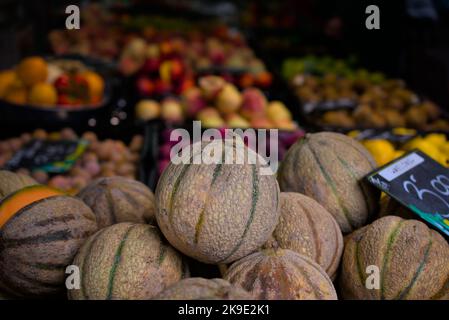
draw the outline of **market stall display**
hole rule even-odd
[[[447,139],[447,135],[442,133],[433,133],[420,135],[414,130],[408,130],[401,128],[397,128],[390,131],[379,133],[367,131],[353,131],[347,134],[361,141],[365,147],[373,156],[378,166],[384,165],[400,157],[409,151],[416,149],[420,150],[425,153],[436,161],[445,166],[449,166],[449,143]]]
[[[363,65],[362,52],[338,52],[335,40],[325,43],[321,35],[327,30],[314,30],[315,24],[291,10],[296,5],[260,4],[221,7],[214,14],[192,1],[150,3],[145,1],[110,1],[81,7],[81,29],[67,30],[59,21],[63,12],[59,6],[49,13],[49,30],[37,31],[45,43],[36,42],[0,72],[0,299],[141,300],[355,300],[449,300],[449,221],[446,210],[449,191],[449,118],[443,103],[408,78],[407,74]],[[379,271],[379,289],[369,289],[370,270]],[[415,206],[391,191],[398,184],[403,195],[421,201]],[[70,285],[71,271],[79,269],[79,288]],[[441,228],[425,216],[438,218]],[[324,18],[315,25],[325,26]]]
[[[64,293],[65,272],[66,266],[71,264],[77,251],[88,237],[98,230],[94,215],[88,206],[78,199],[42,185],[36,185],[21,189],[3,198],[0,203],[0,227],[2,231],[1,245],[14,244],[14,246],[1,249],[0,262],[2,266],[0,270],[0,289],[17,298],[39,298],[56,296]],[[33,236],[41,240],[30,248],[30,240]]]
[[[100,177],[122,176],[137,179],[140,154],[143,142],[142,136],[135,135],[127,146],[123,141],[109,139],[100,141],[94,132],[86,132],[79,136],[72,129],[65,129],[60,132],[47,132],[41,129],[30,133],[25,133],[18,137],[8,139],[0,142],[0,167],[12,168],[19,173],[32,176],[37,182],[74,194],[86,186],[94,179]],[[85,146],[77,157],[70,161],[68,167],[61,169],[56,164],[56,167],[34,163],[27,167],[22,167],[18,164],[11,162],[20,150],[29,146],[37,141],[42,142],[83,142]],[[63,154],[58,159],[52,160],[58,163],[76,154]]]
[[[295,122],[289,109],[280,101],[268,101],[266,95],[259,89],[251,87],[241,91],[221,77],[217,76],[206,76],[198,79],[198,85],[187,90],[181,95],[181,100],[166,99],[159,103],[153,100],[141,101],[136,105],[136,113],[138,118],[146,121],[155,119],[160,117],[170,123],[176,122],[181,123],[188,119],[201,121],[202,126],[209,128],[243,128],[270,129],[275,128],[283,130],[295,130],[299,128]]]
[[[84,201],[94,212],[99,228],[105,227],[122,222],[147,223],[153,223],[155,218],[155,213],[156,207],[153,193],[146,185],[131,178],[127,178],[119,176],[100,178],[95,180],[80,191],[76,196]]]
[[[170,155],[172,148],[181,142],[176,139],[170,139],[174,128],[163,128],[160,133],[157,143],[154,147],[157,155],[155,161],[156,166],[153,170],[153,176],[155,180],[160,176],[170,162]],[[298,140],[302,138],[305,134],[303,130],[299,129],[298,130],[288,131],[279,131],[278,138],[272,138],[267,134],[265,133],[261,135],[265,140],[260,150],[264,152],[263,156],[267,156],[266,152],[270,150],[270,145],[275,145],[277,148],[277,155],[271,155],[276,156],[278,160],[282,161],[284,158],[288,149]],[[259,135],[252,137],[251,135],[243,142],[248,146],[256,146],[258,143],[258,139]],[[150,186],[156,185],[156,181],[151,181]],[[224,130],[221,130],[221,134],[224,136]],[[189,141],[193,144],[193,139]],[[186,147],[186,145],[181,145],[182,147]],[[188,130],[192,128],[184,128]]]
[[[0,99],[14,105],[21,106],[29,106],[40,108],[52,109],[57,108],[61,109],[74,110],[82,108],[94,108],[99,106],[103,103],[105,87],[105,81],[100,75],[79,61],[59,59],[44,60],[43,58],[35,56],[26,58],[21,61],[15,69],[8,70],[0,72]]]
[[[301,101],[303,112],[308,115],[310,121],[322,128],[333,128],[342,130],[356,128],[381,128],[404,127],[413,128],[423,131],[449,131],[449,122],[440,108],[432,102],[421,97],[407,87],[404,81],[397,79],[390,79],[377,72],[369,72],[364,69],[355,69],[345,62],[341,60],[306,58],[302,60],[287,60],[284,65],[284,76],[288,78],[296,94]],[[299,70],[295,74],[293,70]]]

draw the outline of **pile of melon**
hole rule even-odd
[[[109,177],[96,180],[75,196],[68,196],[23,176],[0,170],[0,295],[1,299],[67,297],[74,300],[147,299],[181,300],[208,299],[247,300],[256,299],[297,300],[376,299],[449,299],[449,245],[441,235],[418,220],[400,218],[392,211],[382,218],[379,214],[380,193],[365,183],[363,177],[376,168],[368,151],[353,139],[341,134],[323,132],[307,135],[291,147],[276,174],[260,169],[265,165],[260,157],[250,162],[248,157],[241,163],[170,163],[161,176],[155,194],[141,183],[124,177]],[[224,160],[226,151],[240,152],[236,144],[218,140],[210,144],[222,144],[221,153],[214,156]]]

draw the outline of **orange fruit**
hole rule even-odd
[[[7,101],[11,103],[18,104],[26,104],[28,95],[28,92],[26,88],[22,82],[16,77],[15,78],[11,84],[6,88],[5,94],[3,98]]]
[[[6,94],[9,87],[14,83],[16,79],[16,75],[14,71],[12,70],[6,70],[8,71],[4,71],[0,72],[0,98],[4,97]]]
[[[87,81],[89,93],[89,98],[90,96],[91,101],[101,101],[102,95],[103,97],[104,87],[104,81],[102,77],[98,74],[92,71],[87,71],[82,74],[82,75],[85,79]]]
[[[17,74],[19,78],[26,86],[30,87],[37,83],[46,81],[48,73],[48,69],[46,61],[40,57],[30,57],[21,61],[21,62],[17,67]]]
[[[34,85],[31,89],[29,96],[29,103],[33,105],[44,106],[52,106],[56,105],[58,98],[57,92],[55,88],[51,84],[45,83],[39,83]]]

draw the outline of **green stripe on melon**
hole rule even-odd
[[[314,199],[323,206],[334,216],[344,233],[350,232],[367,224],[377,211],[379,196],[380,192],[363,181],[364,177],[373,170],[374,161],[367,150],[355,140],[344,135],[336,133],[321,132],[308,135],[297,142],[289,149],[280,167],[278,174],[278,179],[281,191],[302,193]]]
[[[435,231],[430,229],[422,222],[415,220],[406,220],[393,216],[388,216],[378,220],[348,236],[343,257],[340,284],[342,297],[346,299],[373,299],[377,300],[410,299],[447,299],[449,295],[448,277],[449,273],[449,246],[442,236]],[[365,273],[368,266],[379,266],[380,289],[368,289],[365,282],[369,275]]]

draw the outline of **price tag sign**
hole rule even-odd
[[[375,186],[385,192],[442,232],[449,236],[449,170],[438,163],[425,154],[417,150],[408,153],[396,160],[384,166],[367,176],[367,180]]]
[[[25,168],[31,170],[42,170],[49,173],[63,173],[69,171],[77,160],[85,151],[88,145],[88,142],[84,140],[73,141],[69,140],[49,141],[36,139],[29,142],[23,148],[16,152],[12,158],[6,163],[5,169],[14,171],[20,168]]]

